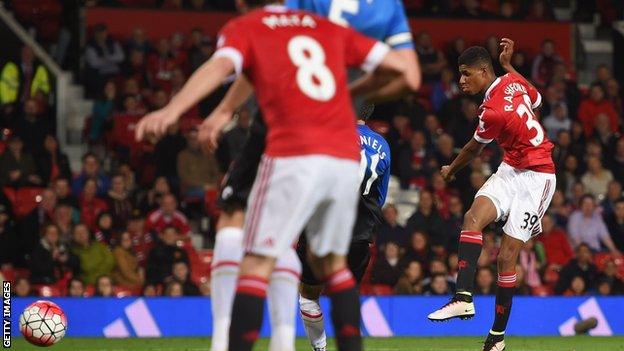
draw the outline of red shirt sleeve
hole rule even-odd
[[[345,42],[345,56],[348,66],[361,68],[364,72],[371,72],[375,70],[389,52],[390,48],[385,44],[365,36],[352,29],[336,26],[344,31],[346,37]]]
[[[219,33],[217,45],[217,50],[213,55],[213,57],[225,57],[230,59],[234,63],[236,74],[241,74],[243,70],[249,67],[251,58],[250,51],[250,39],[243,25],[238,21],[235,20],[228,23]]]
[[[479,125],[478,125],[474,135],[474,139],[481,143],[489,143],[497,137],[500,133],[504,125],[504,120],[500,114],[495,110],[487,106],[485,106],[481,113],[479,117]]]

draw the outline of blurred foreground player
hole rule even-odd
[[[249,214],[245,220],[245,244],[247,253],[241,265],[238,286],[232,313],[235,317],[230,325],[229,350],[251,350],[259,332],[268,281],[277,257],[286,252],[305,227],[307,233],[313,268],[317,276],[323,277],[334,306],[332,314],[337,335],[338,350],[361,350],[359,303],[354,280],[344,261],[356,212],[359,152],[353,112],[346,80],[346,66],[358,67],[370,73],[378,67],[402,74],[409,87],[414,90],[419,80],[416,67],[404,65],[402,59],[385,45],[307,13],[289,11],[282,6],[274,5],[252,12],[229,22],[221,32],[218,50],[210,61],[198,69],[168,106],[145,117],[137,127],[137,136],[141,138],[148,133],[159,136],[190,107],[212,91],[230,72],[245,73],[254,87],[268,128],[266,149],[249,200]],[[201,127],[211,135],[218,135],[231,118],[230,116],[213,116]],[[257,6],[266,2],[247,0],[247,5]]]
[[[222,211],[218,221],[214,252],[211,284],[213,321],[212,351],[223,351],[227,344],[227,331],[231,316],[231,307],[235,289],[239,264],[242,258],[243,244],[243,226],[247,200],[264,148],[266,129],[260,115],[251,124],[249,135],[241,152],[230,166],[223,183],[218,204]],[[332,0],[288,0],[284,2],[287,8],[306,10],[320,14],[341,25],[347,25],[362,33],[387,43],[402,59],[405,65],[419,69],[410,31],[401,1],[375,1],[359,0],[344,2]],[[275,350],[277,341],[295,337],[294,320],[288,318],[292,310],[290,301],[277,297],[281,294],[288,294],[292,286],[293,272],[299,273],[299,263],[294,261],[291,253],[278,258],[274,272],[270,279],[268,298],[273,333],[269,349]],[[360,95],[362,100],[373,102],[391,100],[412,90],[401,74],[388,79],[386,75],[365,74],[352,85],[352,92]],[[242,75],[236,81],[211,116],[231,115],[254,91]],[[305,304],[302,311],[320,309],[317,302],[300,300]],[[204,128],[200,128],[200,139],[217,139],[216,135],[209,135]],[[306,326],[310,323],[322,326],[317,320],[303,319]],[[246,4],[238,1],[239,9],[245,11]],[[214,147],[214,143],[206,143],[208,151]],[[276,333],[283,335],[276,338]]]
[[[361,282],[370,261],[370,245],[373,241],[373,237],[383,220],[382,207],[385,202],[390,174],[390,167],[391,163],[389,146],[384,138],[370,129],[365,123],[374,109],[373,105],[366,105],[358,112],[358,130],[360,137],[361,158],[360,163],[360,197],[355,224],[347,258],[348,266],[358,284]],[[315,277],[310,266],[306,261],[307,243],[305,236],[301,236],[297,250],[303,266],[303,272],[300,285],[300,311],[305,329],[314,351],[325,351],[327,346],[324,324],[324,317],[318,300],[323,290],[323,282]]]
[[[487,143],[495,140],[505,151],[504,159],[498,169],[477,193],[470,209],[465,215],[459,242],[459,270],[457,280],[457,292],[450,302],[427,317],[433,321],[442,321],[454,318],[468,319],[473,317],[475,313],[472,294],[478,258],[482,249],[482,229],[493,221],[505,221],[503,228],[504,233],[497,260],[498,274],[495,314],[494,323],[486,339],[483,351],[500,351],[505,349],[504,335],[510,313],[516,282],[515,269],[519,253],[524,243],[541,232],[541,220],[550,203],[555,190],[555,168],[551,156],[552,144],[546,137],[543,129],[532,111],[541,105],[541,97],[538,91],[510,65],[510,61],[513,51],[514,41],[504,38],[500,44],[503,48],[500,58],[501,65],[509,73],[497,78],[494,74],[490,57],[486,49],[479,47],[470,47],[459,56],[460,86],[463,92],[470,94],[486,93],[479,111],[479,124],[472,140],[467,143],[451,165],[443,166],[440,173],[447,181],[479,154]]]

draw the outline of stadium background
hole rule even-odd
[[[213,53],[217,29],[235,14],[229,1],[110,0],[77,2],[50,0],[5,1],[0,9],[2,46],[0,53],[0,126],[2,133],[0,164],[0,227],[2,278],[13,282],[16,310],[36,296],[56,298],[70,315],[70,336],[103,336],[112,322],[120,336],[141,336],[126,307],[140,306],[138,318],[152,318],[162,336],[204,336],[209,334],[209,300],[178,296],[208,295],[213,225],[218,215],[214,202],[220,177],[239,147],[255,107],[247,106],[224,138],[216,157],[200,155],[194,142],[193,128],[217,104],[219,96],[205,100],[159,143],[134,143],[133,126],[144,112],[163,106],[196,67]],[[370,125],[389,140],[393,154],[393,175],[383,224],[374,247],[375,256],[362,288],[364,305],[371,307],[366,335],[481,335],[491,320],[486,312],[456,331],[455,324],[433,325],[423,322],[426,309],[453,291],[458,225],[475,192],[499,164],[501,153],[493,145],[452,184],[444,185],[436,171],[473,135],[478,101],[459,95],[456,83],[456,60],[463,47],[485,45],[495,58],[499,36],[512,37],[518,44],[514,65],[537,85],[545,99],[540,118],[555,146],[559,190],[549,211],[549,230],[524,250],[519,264],[519,292],[524,295],[515,305],[510,332],[517,335],[570,335],[570,321],[596,317],[600,322],[593,335],[624,334],[622,319],[624,284],[624,215],[613,210],[621,200],[624,177],[624,117],[622,99],[623,63],[624,11],[620,1],[448,1],[404,1],[425,75],[425,86],[415,95],[377,107]],[[492,226],[486,233],[477,281],[480,308],[491,304],[500,227]],[[97,310],[97,321],[71,323],[84,317],[85,302]],[[517,312],[524,308],[550,315],[539,323]],[[580,203],[584,193],[595,196],[595,208],[587,203],[585,216]],[[185,318],[195,318],[198,328],[178,331]],[[180,306],[197,309],[196,316],[175,315]],[[580,242],[589,242],[590,248],[577,257]],[[616,248],[604,247],[605,236],[612,238]],[[52,232],[57,232],[60,243],[53,245]],[[89,241],[77,239],[87,230]],[[573,225],[585,217],[586,226]],[[86,301],[65,296],[91,297]]]

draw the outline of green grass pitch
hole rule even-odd
[[[58,344],[45,349],[52,351],[209,351],[210,338],[165,338],[143,339],[113,339],[91,338],[66,338]],[[576,337],[507,337],[507,351],[624,351],[624,337],[596,337],[578,336]],[[401,338],[366,338],[365,343],[365,350],[371,351],[481,351],[483,338],[468,337]],[[15,338],[11,349],[22,351],[40,351],[44,349],[28,344],[24,339]],[[297,351],[311,351],[309,345],[305,339],[297,339]],[[256,351],[267,351],[268,340],[264,339],[257,344]],[[331,342],[329,350],[336,350]]]

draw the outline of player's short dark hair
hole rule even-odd
[[[357,118],[365,121],[369,119],[371,116],[375,108],[375,105],[370,103],[365,103],[360,106],[358,111],[357,112]]]
[[[459,56],[458,61],[458,65],[474,66],[481,64],[485,64],[489,67],[492,67],[492,60],[490,55],[488,51],[484,47],[480,46],[472,46],[467,49]]]

